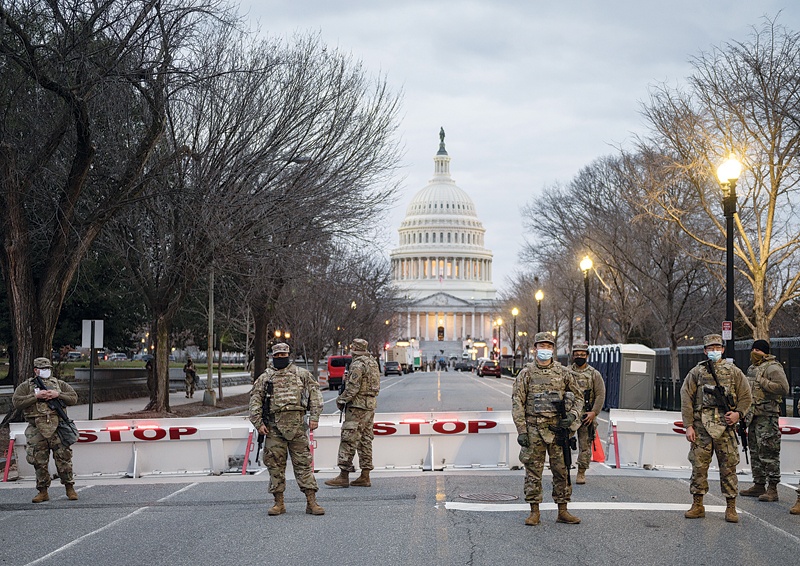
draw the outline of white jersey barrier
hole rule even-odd
[[[610,416],[608,462],[619,467],[639,467],[684,468],[690,467],[688,456],[690,446],[685,437],[685,433],[680,412],[651,411],[611,409]],[[780,463],[782,473],[797,473],[800,469],[800,418],[792,418],[780,417],[779,422],[782,434]],[[750,468],[739,445],[741,461],[737,469],[750,472]],[[714,457],[712,464],[717,463]]]

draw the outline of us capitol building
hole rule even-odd
[[[484,246],[485,229],[479,219],[473,202],[467,193],[457,186],[450,173],[450,158],[445,148],[445,132],[441,129],[439,149],[434,158],[434,177],[414,197],[408,206],[405,218],[399,228],[399,245],[390,253],[393,284],[405,301],[395,315],[395,324],[401,339],[417,341],[423,360],[454,355],[458,356],[469,347],[475,348],[472,358],[486,356],[491,347],[496,291],[492,283],[492,252]]]

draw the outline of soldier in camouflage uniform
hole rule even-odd
[[[735,506],[738,484],[736,468],[740,460],[735,429],[736,424],[751,407],[751,392],[745,376],[733,363],[722,359],[723,343],[721,335],[713,334],[704,337],[704,350],[709,360],[701,362],[688,373],[681,389],[681,403],[682,417],[687,439],[691,444],[688,458],[692,465],[690,491],[693,495],[693,504],[685,514],[686,519],[705,517],[703,498],[708,489],[708,470],[714,453],[716,453],[720,474],[721,490],[727,501],[725,520],[729,522],[739,522]],[[718,406],[713,393],[716,383],[707,365],[712,363],[720,385],[731,398],[733,410]]]
[[[744,496],[758,497],[759,501],[778,502],[777,485],[781,480],[780,463],[781,433],[779,426],[780,404],[789,392],[789,385],[783,367],[770,352],[770,344],[764,340],[755,340],[750,353],[751,364],[746,373],[754,400],[746,416],[748,427],[748,440],[754,486],[739,493]]]
[[[593,437],[596,433],[595,424],[597,416],[603,407],[605,399],[605,385],[600,372],[588,364],[588,343],[582,342],[573,344],[573,362],[570,367],[576,382],[583,392],[584,408],[585,412],[582,418],[581,425],[577,432],[579,446],[578,469],[576,484],[585,484],[585,473],[590,464],[592,451],[592,440],[589,436],[589,429],[592,429]]]
[[[185,375],[185,398],[193,398],[195,390],[195,384],[197,376],[196,370],[192,358],[187,356],[187,361],[183,368]]]
[[[34,359],[34,373],[39,376],[47,389],[41,391],[37,386],[35,380],[31,378],[21,383],[14,391],[12,401],[14,408],[22,411],[24,417],[28,423],[25,433],[27,444],[27,462],[34,466],[38,493],[32,500],[33,504],[49,500],[48,488],[51,482],[49,470],[49,459],[51,450],[60,481],[65,486],[68,499],[77,501],[78,497],[74,489],[74,483],[72,463],[72,451],[70,447],[63,444],[56,430],[59,423],[59,418],[55,410],[49,408],[48,401],[52,399],[60,399],[68,406],[75,405],[79,397],[69,384],[52,376],[52,364],[48,358],[41,357]]]
[[[345,420],[342,426],[341,437],[338,455],[338,465],[341,473],[335,478],[325,481],[326,485],[336,487],[360,486],[371,487],[370,472],[373,468],[372,455],[373,427],[377,396],[380,390],[380,372],[377,362],[368,352],[368,341],[361,339],[354,339],[350,347],[352,358],[345,384],[345,389],[337,398],[337,405],[345,414]],[[349,473],[354,472],[353,459],[357,452],[361,471],[360,477],[350,483]]]
[[[524,485],[525,499],[531,506],[531,513],[525,521],[525,525],[538,525],[540,521],[539,505],[542,500],[542,473],[546,456],[548,456],[553,477],[552,497],[559,507],[557,522],[573,524],[580,523],[580,519],[567,512],[567,504],[571,499],[572,487],[568,483],[569,470],[565,467],[563,450],[556,441],[555,428],[568,428],[574,432],[580,425],[580,417],[583,405],[582,393],[570,371],[552,358],[555,346],[552,335],[546,331],[535,334],[536,361],[527,365],[519,372],[514,385],[512,399],[512,417],[518,432],[518,442],[521,446],[520,461],[524,464],[526,473]],[[563,419],[559,417],[553,401],[564,400],[567,417]]]
[[[305,424],[306,411],[310,412],[309,427],[312,431],[317,428],[323,402],[318,383],[311,373],[291,363],[289,357],[289,345],[277,342],[272,348],[273,358],[271,365],[257,379],[252,389],[249,407],[249,418],[260,434],[265,435],[263,461],[270,473],[269,493],[273,493],[275,502],[268,511],[268,515],[279,515],[285,513],[284,497],[287,454],[291,457],[295,478],[299,487],[307,497],[306,514],[324,515],[324,510],[316,501],[317,484],[313,473],[310,446]],[[269,394],[269,415],[263,415],[263,404]]]

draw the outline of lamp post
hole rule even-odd
[[[519,313],[518,307],[517,309],[516,307],[512,309],[513,322],[512,339],[512,376],[515,372],[516,350],[516,339],[517,335],[516,326],[516,320]]]
[[[497,344],[498,348],[497,355],[498,363],[500,363],[502,350],[501,345],[502,340],[501,333],[501,327],[503,323],[502,317],[496,320],[497,330]]]
[[[741,163],[732,155],[718,167],[717,174],[723,193],[723,208],[726,221],[726,321],[723,325],[723,338],[725,342],[724,358],[733,361],[735,350],[734,346],[735,340],[733,329],[733,322],[735,317],[734,306],[734,268],[733,245],[734,217],[737,211],[736,184],[742,169]]]
[[[537,333],[541,331],[541,303],[544,296],[543,292],[540,288],[535,294],[535,298],[537,302]]]
[[[580,268],[583,272],[584,276],[585,306],[584,315],[585,313],[585,339],[587,343],[590,341],[590,326],[589,287],[589,271],[593,268],[593,263],[590,257],[587,255],[580,261]]]

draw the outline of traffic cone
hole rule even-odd
[[[599,462],[601,463],[605,462],[605,455],[603,450],[601,441],[597,435],[595,435],[592,445],[592,462]]]

